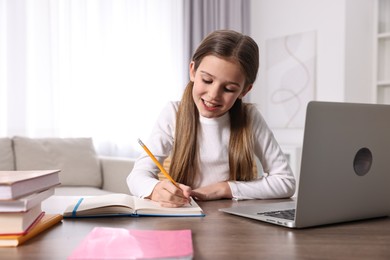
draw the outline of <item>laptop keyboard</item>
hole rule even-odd
[[[261,215],[273,217],[290,220],[294,220],[295,216],[295,209],[290,209],[288,210],[276,211],[264,212],[258,213],[256,214]]]

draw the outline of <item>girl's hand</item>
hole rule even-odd
[[[164,180],[159,182],[155,187],[152,193],[148,198],[154,201],[159,202],[161,206],[166,207],[180,207],[185,205],[189,203],[190,199],[191,191],[192,193],[191,187],[182,184],[178,184],[180,188],[178,188],[172,183],[168,180]]]
[[[207,186],[196,189],[192,191],[191,196],[192,196],[196,199],[201,200],[215,200],[227,198],[232,198],[232,195],[230,187],[227,182],[220,182],[218,183],[212,184]]]

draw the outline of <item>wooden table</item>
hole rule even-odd
[[[381,218],[298,230],[294,230],[219,212],[219,208],[256,203],[267,203],[267,201],[242,201],[236,202],[229,200],[199,202],[207,217],[182,217],[174,218],[152,217],[128,218],[124,217],[66,220],[22,245],[16,248],[0,248],[0,259],[66,259],[86,235],[96,226],[113,227],[132,229],[191,229],[193,233],[194,259],[333,259],[390,259],[390,218]]]

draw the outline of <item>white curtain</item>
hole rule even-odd
[[[183,58],[183,8],[181,0],[160,1],[156,0],[0,0],[0,136],[9,136],[20,135],[32,137],[74,137],[87,136],[93,138],[99,154],[126,156],[136,156],[139,150],[135,140],[139,137],[147,139],[162,107],[170,100],[179,100],[187,80],[186,71],[188,67]]]

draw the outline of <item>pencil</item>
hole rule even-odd
[[[150,151],[143,142],[139,139],[138,138],[138,143],[142,146],[145,151],[150,157],[160,170],[166,178],[172,182],[176,187],[180,189],[178,185],[168,173],[163,167],[160,163]]]

